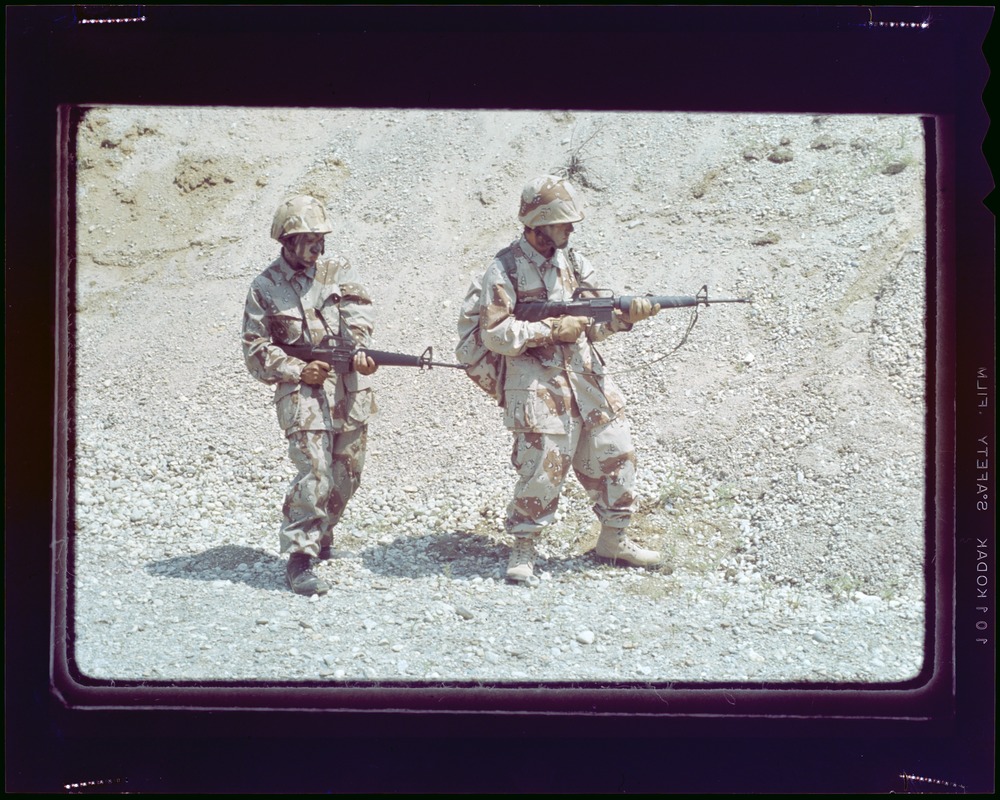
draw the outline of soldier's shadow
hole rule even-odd
[[[200,553],[172,557],[147,563],[144,569],[152,576],[206,581],[227,580],[234,583],[242,583],[253,588],[284,592],[288,590],[285,581],[285,560],[277,555],[259,549],[237,545],[222,545]]]
[[[386,544],[362,546],[358,551],[350,541],[335,547],[331,561],[314,563],[336,564],[337,558],[359,556],[362,564],[370,573],[388,578],[413,578],[443,576],[459,580],[495,578],[504,574],[510,547],[480,534],[456,531],[412,536],[401,535]],[[237,545],[223,545],[198,553],[150,561],[144,568],[151,576],[211,582],[221,580],[244,584],[252,588],[283,593],[288,591],[285,576],[286,561],[283,557],[260,549]],[[536,574],[547,572],[553,575],[578,571],[583,567],[598,566],[589,555],[562,557],[548,556],[542,544],[536,563]]]
[[[370,572],[388,577],[425,577],[444,575],[453,579],[492,578],[504,574],[510,550],[508,545],[479,534],[454,531],[443,533],[431,533],[413,536],[398,536],[387,544],[365,547],[361,552],[362,563]],[[547,572],[553,575],[578,571],[582,564],[597,565],[589,555],[562,557],[549,556],[542,544],[538,550],[535,569],[537,574]]]

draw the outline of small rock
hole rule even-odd
[[[589,645],[593,643],[595,639],[595,634],[589,630],[583,630],[576,635],[576,641],[582,644]]]
[[[779,235],[774,232],[769,232],[754,239],[751,243],[755,246],[764,246],[778,243],[780,239]]]
[[[464,619],[471,619],[475,616],[471,611],[466,608],[462,606],[455,606],[455,612]]]
[[[770,153],[767,158],[773,163],[786,163],[792,161],[794,157],[792,151],[786,148],[778,148]]]

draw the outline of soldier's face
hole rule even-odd
[[[285,247],[286,260],[296,269],[304,269],[316,264],[317,260],[325,251],[325,234],[304,233],[295,235]]]
[[[560,223],[551,225],[541,226],[540,229],[546,238],[551,242],[553,247],[557,249],[563,249],[567,247],[570,236],[574,229],[573,223]]]

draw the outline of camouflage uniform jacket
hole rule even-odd
[[[615,418],[625,407],[624,397],[611,379],[605,375],[603,365],[592,344],[632,327],[617,316],[610,324],[592,324],[575,343],[554,343],[548,322],[528,322],[515,319],[512,311],[519,300],[569,301],[578,286],[593,288],[593,268],[582,255],[575,252],[576,270],[564,250],[557,250],[550,261],[538,253],[523,237],[512,245],[516,267],[516,289],[499,258],[495,259],[484,275],[480,319],[482,341],[487,348],[506,357],[505,424],[510,430],[555,434],[566,433],[569,416],[578,411],[586,426],[601,425]]]
[[[344,258],[321,258],[315,266],[297,272],[280,256],[253,281],[245,305],[242,332],[244,359],[250,373],[259,380],[275,387],[274,401],[280,426],[287,435],[306,430],[344,431],[362,426],[377,411],[369,377],[351,371],[345,375],[331,372],[322,386],[300,383],[301,373],[306,363],[285,353],[273,343],[317,345],[327,333],[350,339],[359,347],[370,346],[374,323],[370,299],[355,270]]]

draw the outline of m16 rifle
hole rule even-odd
[[[335,373],[347,373],[352,370],[354,356],[361,351],[371,357],[378,366],[416,367],[422,369],[429,369],[436,366],[453,368],[465,370],[467,365],[434,361],[432,347],[427,347],[423,353],[418,356],[358,347],[353,343],[331,336],[325,336],[318,345],[290,345],[273,343],[288,355],[302,360],[306,362],[321,361],[328,364]]]
[[[548,318],[566,316],[576,316],[587,317],[599,323],[611,323],[615,310],[627,313],[633,300],[638,297],[649,301],[651,305],[659,305],[661,309],[706,306],[724,303],[753,303],[752,298],[739,298],[709,299],[707,284],[695,296],[614,295],[611,290],[578,288],[570,301],[528,301],[518,302],[514,309],[514,317],[519,320],[537,322]],[[598,294],[594,297],[584,297],[583,294]]]

